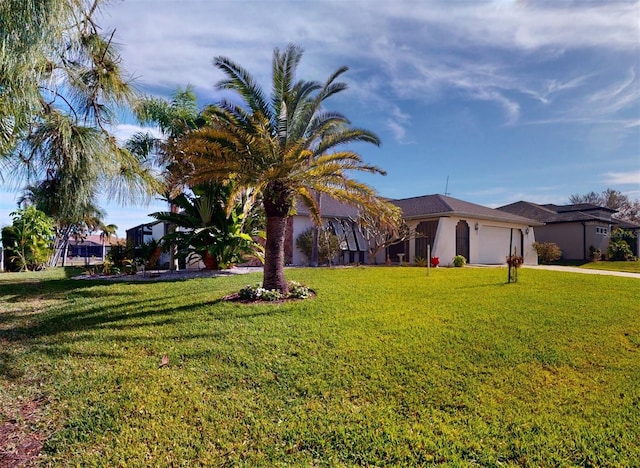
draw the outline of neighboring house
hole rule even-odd
[[[358,211],[356,207],[339,202],[325,195],[321,195],[320,202],[320,208],[324,226],[339,237],[341,246],[341,252],[335,260],[337,264],[368,263],[367,244],[357,227],[355,221],[358,215]],[[309,263],[309,259],[296,247],[296,238],[313,225],[308,209],[299,202],[296,215],[289,217],[285,241],[285,263],[296,265],[305,265]]]
[[[89,235],[85,237],[77,239],[72,236],[69,240],[69,243],[67,256],[73,258],[89,259],[94,258],[102,260],[103,252],[103,241],[104,243],[104,252],[105,256],[111,249],[112,245],[116,245],[123,241],[114,236],[109,239],[105,237],[104,239],[99,235]]]
[[[616,227],[634,231],[636,235],[630,246],[636,255],[638,255],[638,233],[640,233],[640,225],[623,221],[613,218],[616,210],[591,204],[556,205],[552,204],[540,205],[525,201],[521,201],[500,207],[498,210],[530,218],[546,224],[536,229],[536,237],[539,242],[552,242],[558,245],[562,252],[562,259],[567,260],[590,260],[590,248],[599,249],[602,253],[606,253],[610,238],[611,231]]]
[[[392,263],[404,262],[413,263],[417,257],[427,258],[427,245],[430,245],[431,257],[439,257],[442,266],[451,264],[455,255],[462,254],[470,264],[505,264],[507,255],[515,249],[517,254],[523,256],[526,264],[537,264],[537,255],[531,246],[535,240],[533,228],[543,225],[538,221],[441,195],[428,195],[389,201],[402,209],[404,218],[413,233],[408,240],[389,247],[386,252],[380,252],[377,258],[373,259],[375,263],[385,263],[387,256]],[[354,223],[358,213],[357,208],[340,203],[324,195],[321,199],[321,211],[323,220],[340,239],[343,247],[338,263],[368,262],[366,242]],[[313,224],[305,207],[299,206],[297,215],[291,217],[286,242],[285,255],[290,263],[298,266],[309,262],[295,246],[295,238]]]
[[[127,245],[134,248],[134,252],[139,255],[143,245],[148,243],[153,240],[160,241],[163,236],[168,232],[169,223],[158,221],[150,223],[142,224],[126,230],[126,237]],[[166,252],[162,252],[156,265],[168,268],[170,260],[170,255]],[[180,268],[184,268],[183,264]]]
[[[514,251],[524,257],[525,264],[537,264],[537,255],[532,246],[535,239],[534,230],[543,224],[535,220],[442,195],[435,194],[390,201],[402,209],[405,221],[414,234],[406,241],[389,248],[388,253],[390,261],[396,261],[400,253],[405,261],[414,262],[416,257],[426,258],[429,244],[432,257],[439,257],[441,265],[450,265],[455,255],[463,255],[470,264],[505,264],[507,256]]]

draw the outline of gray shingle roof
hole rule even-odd
[[[320,202],[320,212],[323,217],[348,218],[357,218],[359,211],[358,207],[340,202],[333,198],[326,195],[321,195]],[[296,210],[298,215],[308,215],[309,211],[307,207],[299,201],[297,203]]]
[[[611,214],[616,212],[615,210],[590,204],[556,205],[551,204],[541,205],[524,201],[520,201],[497,208],[499,210],[534,219],[548,224],[574,222],[597,221],[612,224],[621,224],[621,221],[611,217]],[[625,224],[632,224],[625,222]]]
[[[466,216],[481,219],[515,223],[535,226],[543,224],[534,219],[523,216],[494,209],[439,194],[393,200],[388,200],[402,209],[405,219],[428,218],[434,218],[451,215]]]

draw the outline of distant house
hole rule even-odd
[[[469,263],[482,264],[505,264],[507,255],[514,252],[524,257],[525,264],[537,264],[537,255],[531,246],[535,240],[534,229],[543,226],[541,222],[522,216],[490,208],[443,195],[435,194],[390,201],[402,209],[405,221],[415,234],[409,240],[388,248],[388,254],[391,261],[395,261],[398,254],[402,255],[405,261],[413,262],[417,256],[427,258],[427,246],[430,246],[431,256],[439,257],[441,264],[446,265],[451,264],[455,255],[463,255]]]
[[[404,262],[413,263],[417,257],[427,258],[427,246],[430,246],[431,256],[438,256],[442,265],[452,264],[454,255],[464,255],[469,263],[486,264],[505,264],[507,255],[515,249],[516,253],[523,256],[526,264],[537,264],[537,255],[531,246],[535,240],[534,227],[542,226],[542,222],[441,195],[423,196],[389,201],[402,209],[404,219],[414,234],[407,240],[392,246],[372,260],[376,263],[384,263],[387,257],[394,263]],[[324,196],[320,199],[323,222],[339,237],[343,249],[338,259],[338,263],[368,262],[366,241],[354,222],[358,214],[358,209]],[[295,239],[313,224],[305,207],[298,206],[298,214],[290,218],[285,248],[285,255],[290,263],[297,265],[305,264],[308,260],[295,246]]]
[[[108,254],[112,247],[123,242],[122,239],[118,239],[117,237],[105,238],[95,234],[78,238],[70,237],[69,242],[67,256],[73,259],[84,259],[82,260],[98,259],[102,260],[104,245],[104,255]]]
[[[148,243],[153,240],[158,241],[168,232],[169,223],[158,221],[150,223],[142,224],[126,230],[126,237],[127,245],[133,248],[136,255],[140,255],[143,245]],[[157,263],[158,266],[167,267],[169,266],[170,258],[169,254],[163,251]]]
[[[605,253],[609,243],[611,231],[616,227],[620,227],[640,233],[640,225],[623,221],[613,218],[616,210],[591,204],[580,204],[558,205],[550,204],[540,205],[524,200],[497,208],[501,211],[537,220],[545,224],[536,229],[536,237],[539,242],[552,242],[557,244],[563,252],[562,259],[567,260],[590,260],[590,248],[598,249]],[[638,255],[638,235],[630,245],[635,255]]]

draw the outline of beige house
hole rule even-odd
[[[341,241],[342,251],[336,260],[337,264],[358,263],[385,263],[387,256],[392,263],[414,263],[417,257],[427,258],[427,245],[433,257],[439,257],[441,266],[451,265],[456,254],[463,255],[469,263],[484,264],[505,264],[507,255],[514,250],[525,258],[525,264],[537,264],[537,255],[531,246],[535,240],[534,228],[543,224],[537,221],[442,195],[423,196],[390,201],[402,209],[404,218],[411,231],[409,239],[380,252],[375,259],[368,259],[366,241],[354,221],[358,215],[358,209],[338,202],[324,195],[321,201],[321,211],[325,226],[335,233]],[[304,206],[299,206],[297,214],[290,219],[285,250],[288,264],[303,265],[309,261],[295,246],[296,237],[313,225]]]
[[[524,201],[521,201],[497,208],[501,211],[534,219],[545,224],[536,229],[536,237],[539,242],[552,242],[558,245],[562,251],[562,259],[567,260],[590,260],[590,250],[599,249],[602,253],[606,253],[610,238],[611,231],[619,226],[636,232],[636,238],[632,240],[631,249],[638,255],[638,234],[640,230],[640,225],[626,222],[613,218],[616,210],[590,204],[581,204],[559,205],[550,204],[542,205]]]

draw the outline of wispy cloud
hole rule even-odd
[[[406,127],[409,123],[410,116],[402,111],[398,106],[393,106],[391,110],[389,119],[387,117],[386,124],[387,128],[391,131],[393,135],[395,140],[399,143],[404,144],[411,143],[406,140],[407,132]]]
[[[314,61],[304,61],[300,70],[311,76],[325,76],[340,65],[370,63],[367,72],[377,85],[370,93],[392,92],[396,98],[432,101],[457,92],[479,101],[493,102],[505,112],[505,123],[513,124],[528,113],[523,100],[527,97],[548,105],[558,95],[583,87],[582,101],[589,101],[596,107],[604,103],[613,112],[637,100],[632,82],[625,88],[607,88],[600,94],[587,85],[588,78],[599,70],[595,64],[581,64],[583,74],[543,66],[572,51],[597,49],[604,53],[638,54],[638,6],[637,2],[573,3],[488,1],[456,3],[454,8],[449,1],[422,2],[404,1],[378,3],[374,10],[363,0],[347,2],[271,2],[267,3],[225,2],[213,4],[206,2],[158,2],[122,2],[107,9],[107,18],[119,25],[118,36],[123,43],[137,44],[124,49],[125,64],[133,64],[141,84],[171,88],[189,83],[210,94],[219,76],[210,63],[215,55],[229,56],[255,73],[260,81],[267,83],[270,67],[271,48],[292,41],[304,45]],[[533,75],[521,68],[528,63],[541,70]],[[607,92],[615,95],[614,101],[606,101]]]
[[[625,185],[640,185],[640,170],[629,172],[609,172],[604,175],[603,182],[608,184]]]

